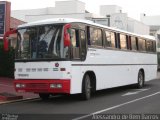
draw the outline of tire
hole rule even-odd
[[[138,75],[138,79],[137,88],[139,88],[139,89],[143,87],[144,87],[144,75],[142,71],[139,71]]]
[[[82,88],[82,92],[81,96],[82,100],[89,100],[91,97],[91,82],[90,78],[88,74],[86,74],[83,79]]]
[[[45,100],[49,99],[50,94],[44,93],[39,93],[39,97],[43,100]]]

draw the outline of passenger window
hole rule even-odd
[[[138,48],[136,40],[136,37],[131,36],[131,49],[133,50],[137,50]]]
[[[91,40],[90,38],[91,42],[91,45],[95,46],[99,46],[102,47],[102,30],[100,29],[95,28],[91,27],[90,30],[90,36]]]
[[[146,50],[149,52],[153,52],[153,42],[149,40],[147,40],[146,43]]]
[[[146,45],[145,40],[140,38],[138,41],[138,45],[139,51],[146,51]]]
[[[156,52],[156,43],[157,42],[153,41],[153,52]]]
[[[72,50],[72,55],[73,59],[80,59],[80,47],[79,43],[78,30],[72,29],[71,30],[71,47],[72,45],[71,50],[72,48],[71,52]]]
[[[81,56],[82,60],[84,60],[86,55],[86,41],[85,36],[85,32],[86,31],[80,30],[80,34],[81,48]]]
[[[105,31],[106,37],[106,46],[109,47],[115,48],[115,34],[114,33],[109,31]]]
[[[126,35],[122,34],[120,34],[120,48],[123,49],[127,49],[127,48]]]

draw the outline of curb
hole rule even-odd
[[[25,98],[27,99],[16,100],[10,101],[0,102],[0,105],[5,104],[18,102],[22,102],[34,100],[40,100],[40,98]]]

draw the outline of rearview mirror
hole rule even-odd
[[[64,27],[64,47],[70,46],[70,37],[69,30],[71,26],[70,24],[66,24]]]
[[[9,37],[9,35],[17,33],[17,32],[16,28],[15,30],[7,31],[4,35],[3,39],[4,47],[4,51],[8,51],[9,49],[9,47],[8,42],[9,44],[7,37]]]

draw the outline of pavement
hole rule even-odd
[[[126,86],[115,88],[98,91],[94,94],[90,100],[86,101],[82,101],[79,99],[79,95],[68,95],[54,96],[49,99],[44,101],[40,99],[32,99],[23,101],[15,102],[4,104],[0,104],[0,111],[3,117],[8,117],[13,116],[17,117],[21,120],[54,120],[52,119],[61,120],[69,120],[74,119],[76,120],[103,119],[113,120],[115,116],[118,118],[114,120],[120,120],[119,117],[122,117],[126,120],[152,120],[152,119],[156,120],[160,120],[160,73],[158,72],[156,79],[146,82],[144,88],[140,89],[136,89],[135,86]],[[34,98],[34,94],[25,93],[25,94],[21,93],[22,96],[27,96],[23,98],[31,98],[32,94]],[[5,84],[12,85],[11,81],[5,81]],[[108,117],[112,117],[113,119],[109,119]]]
[[[14,101],[18,100],[22,100],[31,99],[38,98],[38,95],[33,93],[17,93],[14,88],[13,83],[14,79],[10,78],[2,77],[0,77],[0,104],[2,103]]]
[[[156,79],[146,82],[146,83],[143,89],[136,89],[135,86],[127,86],[109,89],[98,91],[94,94],[90,100],[86,101],[82,101],[80,100],[78,95],[73,95],[69,96],[69,95],[55,96],[49,99],[44,101],[40,99],[35,99],[9,103],[4,104],[0,104],[0,115],[1,113],[3,118],[10,118],[10,116],[13,116],[18,117],[18,120],[72,120],[70,119],[79,120],[94,120],[92,119],[98,120],[102,119],[103,120],[118,120],[123,119],[120,117],[124,117],[124,119],[123,120],[160,120],[160,79]],[[107,118],[111,116],[113,118]],[[114,119],[114,117],[119,117],[116,119],[117,118]],[[1,120],[5,120],[7,119],[3,119]],[[1,119],[1,115],[0,116]]]

